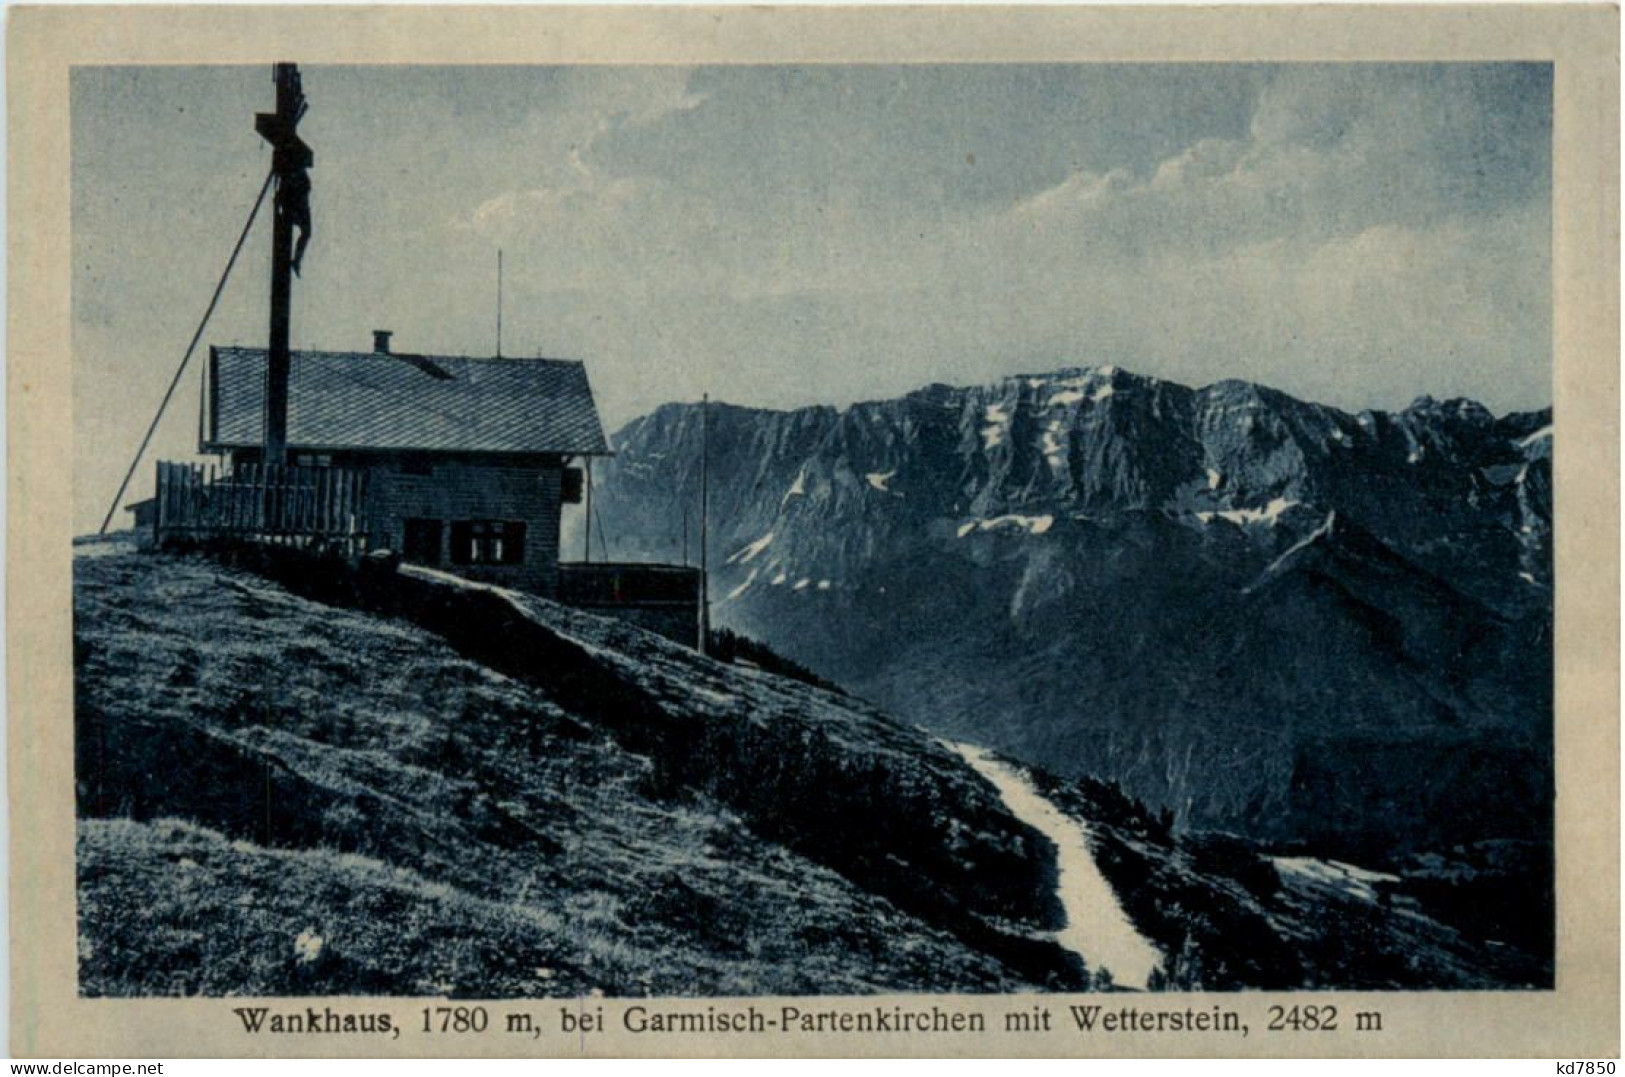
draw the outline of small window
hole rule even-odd
[[[304,468],[328,468],[332,466],[332,458],[330,454],[299,453],[296,457],[296,466]]]
[[[518,564],[524,561],[525,525],[522,521],[458,521],[451,524],[451,561],[457,564]]]
[[[405,521],[404,529],[403,556],[407,562],[428,565],[437,565],[441,563],[441,549],[442,521],[436,519],[410,518]]]

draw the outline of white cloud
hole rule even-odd
[[[998,349],[1007,363],[1043,350],[1073,357],[1104,336],[1137,364],[1175,374],[1193,366],[1190,351],[1251,369],[1217,371],[1289,383],[1311,342],[1324,363],[1401,350],[1393,326],[1411,325],[1416,341],[1458,340],[1503,356],[1538,345],[1550,318],[1529,304],[1544,297],[1543,232],[1520,206],[1459,207],[1450,198],[1464,164],[1430,144],[1454,136],[1439,110],[1472,127],[1473,85],[1356,70],[1291,70],[1274,79],[1259,100],[1250,128],[1235,138],[1198,138],[1145,169],[1084,168],[1006,207],[877,200],[859,174],[846,189],[777,190],[800,177],[761,173],[743,130],[737,161],[721,162],[729,181],[696,186],[688,172],[618,174],[596,151],[611,133],[623,141],[708,106],[683,72],[657,70],[626,81],[576,87],[553,126],[568,133],[572,152],[533,186],[501,193],[471,210],[467,224],[489,239],[537,246],[530,279],[535,288],[730,300],[767,309],[794,303],[835,316],[818,347],[869,350],[875,340],[946,341],[908,345],[891,360],[929,380],[945,360],[939,347]],[[803,353],[808,326],[791,321],[763,346],[771,353]],[[1502,341],[1484,340],[1484,323],[1506,327]],[[1460,373],[1442,364],[1430,372],[1437,383]],[[761,327],[763,320],[740,309],[735,320]]]
[[[555,229],[563,225],[601,228],[651,185],[629,177],[609,174],[592,163],[598,143],[613,133],[650,126],[666,118],[698,109],[707,98],[688,89],[692,72],[686,68],[642,67],[622,70],[584,69],[563,80],[559,100],[546,110],[533,112],[516,137],[518,141],[549,149],[565,147],[561,160],[543,152],[537,155],[533,185],[499,193],[452,217],[452,229],[472,231],[490,239],[511,238],[532,229]]]
[[[471,213],[454,219],[454,226],[475,231],[494,238],[529,229],[540,229],[615,214],[637,196],[639,183],[627,178],[602,178],[586,172],[572,176],[568,173],[555,177],[552,185],[504,192],[481,203]]]

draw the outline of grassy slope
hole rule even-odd
[[[1022,981],[1005,966],[813,859],[767,839],[711,792],[662,789],[650,757],[628,750],[596,720],[569,712],[536,688],[457,655],[440,638],[408,624],[313,603],[255,576],[204,561],[122,553],[75,561],[83,990],[89,993],[438,992],[489,996],[575,993],[595,986],[613,995],[1016,988]],[[636,672],[662,695],[684,688],[720,719],[805,721],[813,711],[849,756],[843,765],[885,767],[888,754],[931,760],[930,741],[869,714],[839,711],[813,690],[714,666],[708,684],[691,682],[693,659],[658,648]],[[295,942],[308,932],[324,939],[318,958],[301,960]]]
[[[76,548],[75,624],[82,990],[88,994],[392,993],[470,995],[860,993],[881,990],[985,991],[1085,987],[1088,971],[1043,936],[1058,924],[1049,845],[1004,810],[994,790],[924,732],[894,723],[858,700],[752,669],[726,666],[626,626],[547,604],[399,576],[372,582],[260,563],[256,572],[99,543]],[[1055,804],[1091,825],[1096,855],[1136,925],[1171,956],[1174,987],[1469,987],[1549,982],[1550,966],[1438,924],[1427,908],[1530,887],[1512,865],[1484,886],[1430,866],[1426,892],[1408,878],[1374,902],[1278,874],[1254,843],[1179,837],[1111,788],[1034,773]]]

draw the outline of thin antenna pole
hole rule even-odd
[[[594,511],[594,515],[598,517],[598,525],[599,545],[602,563],[607,564],[611,563],[611,558],[607,543],[607,530],[604,526],[602,520],[595,506]]]
[[[502,357],[502,326],[503,304],[503,251],[499,248],[497,261],[498,275],[496,325],[496,354],[498,358]]]
[[[584,457],[585,475],[585,501],[584,510],[585,520],[584,549],[583,560],[585,564],[591,562],[592,508],[592,457]]]
[[[708,393],[702,396],[701,421],[701,496],[700,519],[700,611],[699,651],[701,655],[707,654],[710,623],[708,588],[708,478],[709,398]]]
[[[208,403],[208,364],[200,364],[200,378],[198,424],[198,444],[201,452],[203,447],[207,442],[206,412]]]

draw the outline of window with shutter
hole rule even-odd
[[[523,564],[526,530],[524,521],[483,521],[455,521],[451,527],[451,561],[456,564]]]

